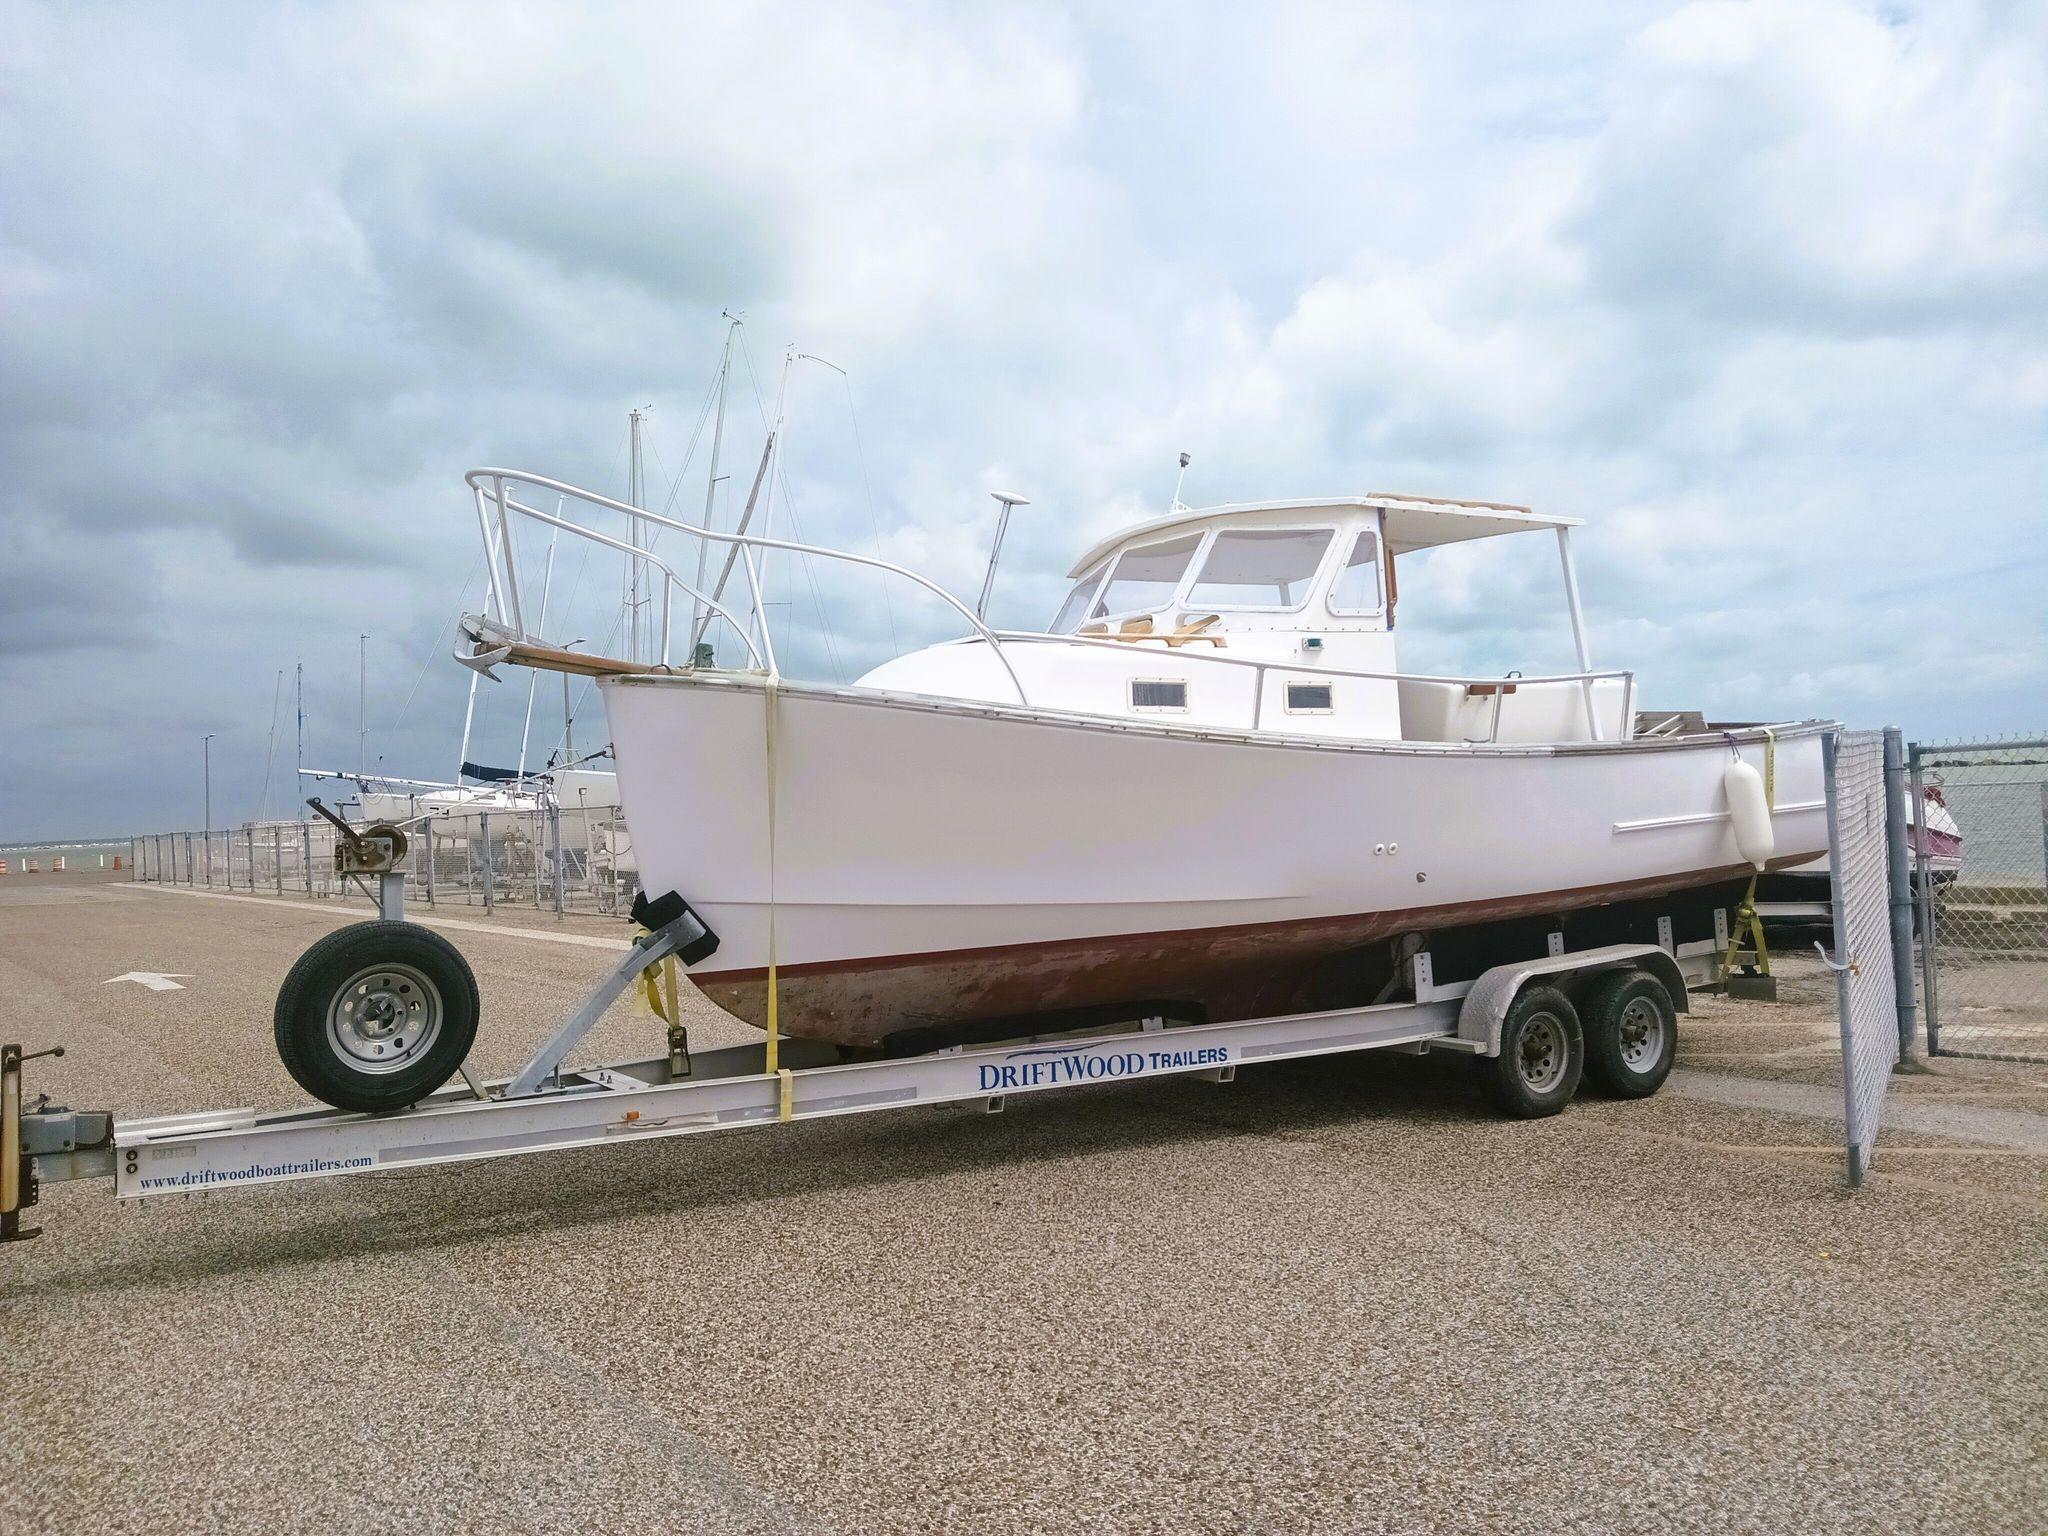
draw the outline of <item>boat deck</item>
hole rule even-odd
[[[1589,1099],[1542,1123],[1494,1119],[1457,1059],[1362,1055],[1246,1068],[1233,1084],[1163,1080],[1017,1098],[1000,1117],[957,1106],[124,1207],[93,1184],[45,1188],[41,1240],[0,1250],[0,1306],[15,1353],[0,1394],[18,1472],[0,1484],[0,1528],[45,1530],[85,1504],[125,1529],[203,1501],[242,1529],[1102,1530],[1161,1523],[1182,1529],[1635,1525],[1679,1507],[1702,1525],[1821,1531],[1881,1506],[1896,1525],[2016,1531],[2028,1523],[2030,1388],[2048,1364],[2034,1303],[2048,1098],[2037,1068],[1953,1061],[1894,1084],[1870,1186],[1842,1197],[1831,986],[1812,961],[1789,960],[1778,1006],[1699,998],[1680,1030],[1680,1070],[1657,1098],[1627,1105]],[[365,914],[337,903],[178,894],[74,875],[0,880],[0,1036],[71,1053],[33,1064],[32,1089],[140,1113],[303,1103],[270,1047],[269,1004],[285,968],[325,927]],[[515,1069],[623,942],[623,925],[519,913],[446,927],[484,988],[483,1073]],[[597,1026],[589,1056],[658,1052],[659,1027],[620,1004]],[[693,1044],[743,1044],[753,1032],[704,1010]],[[1528,1470],[1563,1450],[1573,1469],[1530,1504]],[[180,980],[177,991],[107,980],[133,971]]]

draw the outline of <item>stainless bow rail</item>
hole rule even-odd
[[[655,566],[664,576],[660,632],[660,665],[671,664],[673,590],[678,588],[732,625],[746,643],[750,657],[775,677],[780,675],[753,550],[776,550],[846,562],[902,577],[939,597],[989,643],[1016,691],[1018,703],[1029,705],[1028,695],[995,635],[970,608],[938,584],[905,567],[873,557],[756,534],[706,529],[541,475],[500,468],[472,469],[464,478],[474,492],[485,549],[495,619],[526,635],[508,517],[512,513],[576,534]],[[696,538],[727,545],[732,549],[713,593],[703,594],[643,547],[620,541],[515,500],[507,491],[508,484],[529,486]],[[761,644],[756,646],[746,626],[720,602],[737,558],[746,573]],[[693,650],[705,627],[699,622],[692,634]]]

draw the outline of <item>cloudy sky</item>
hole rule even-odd
[[[750,475],[789,347],[832,360],[790,372],[788,481],[777,529],[909,562],[972,598],[1000,486],[1023,492],[993,615],[1043,624],[1087,539],[1163,506],[1185,449],[1190,503],[1388,489],[1515,500],[1588,518],[1580,555],[1596,663],[1637,667],[1645,700],[1744,718],[1828,715],[1939,736],[2048,727],[2048,10],[2033,2],[1188,6],[40,6],[0,4],[0,841],[198,825],[202,734],[214,740],[216,823],[260,808],[277,676],[286,676],[268,808],[290,804],[293,669],[304,662],[304,759],[445,779],[456,765],[467,674],[447,658],[449,618],[477,592],[466,468],[506,463],[622,491],[626,410],[649,405],[649,497],[701,509],[709,433],[697,431],[730,308],[746,314],[722,473]],[[1568,657],[1551,552],[1510,539],[1404,578],[1404,663],[1444,671],[1556,665]],[[845,676],[945,627],[939,614],[835,572],[778,574],[789,650],[813,673]],[[516,755],[524,686],[486,688],[476,757]],[[563,552],[564,601],[610,602],[617,578]],[[367,632],[367,744],[357,737],[358,635]],[[560,699],[535,730],[536,754],[559,740]],[[579,748],[602,729],[594,703],[577,716]]]

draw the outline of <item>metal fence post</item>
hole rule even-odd
[[[256,873],[254,829],[253,824],[245,827],[245,849],[249,891],[253,894],[256,888]]]
[[[1929,849],[1931,845],[1924,774],[1922,744],[1915,742],[1909,746],[1908,755],[1914,825],[1920,828],[1913,851],[1922,991],[1924,1002],[1926,1047],[1928,1056],[1940,1055],[1939,1036],[1940,1023],[1936,931]]]
[[[555,915],[561,915],[561,807],[552,804],[547,810],[547,836],[555,848]],[[2048,794],[2042,797],[2042,815],[2048,818]]]
[[[1913,908],[1907,846],[1907,805],[1902,731],[1890,726],[1883,733],[1883,769],[1886,818],[1886,838],[1892,960],[1895,987],[1901,1063],[1913,1055],[1917,1016],[1912,957],[1913,933]]]
[[[275,893],[281,897],[283,890],[282,841],[282,826],[273,826],[273,846]]]
[[[490,837],[489,812],[479,812],[478,818],[483,851],[483,906],[487,913],[493,910],[494,884],[494,871],[492,847]]]
[[[432,816],[430,812],[420,828],[425,840],[424,851],[425,892],[427,901],[430,906],[435,904],[434,890],[435,880],[435,848],[436,836]]]

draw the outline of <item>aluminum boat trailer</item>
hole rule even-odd
[[[684,1028],[671,1022],[665,1055],[573,1069],[563,1063],[613,1000],[666,958],[703,945],[709,931],[677,897],[653,906],[656,920],[516,1075],[485,1084],[468,1073],[406,1109],[372,1114],[317,1107],[263,1114],[241,1109],[135,1118],[23,1100],[23,1064],[45,1053],[0,1047],[0,1241],[36,1235],[20,1221],[44,1182],[109,1178],[120,1200],[243,1189],[342,1175],[604,1145],[914,1106],[978,1102],[994,1113],[1012,1096],[1089,1084],[1191,1075],[1229,1083],[1241,1066],[1375,1049],[1460,1052],[1492,1066],[1481,1075],[1498,1108],[1524,1118],[1559,1112],[1578,1089],[1581,1067],[1609,1092],[1636,1098],[1660,1086],[1675,1050],[1675,1013],[1686,1011],[1688,988],[1718,985],[1727,914],[1715,909],[1715,936],[1674,943],[1671,917],[1657,918],[1658,943],[1619,943],[1566,951],[1562,932],[1550,933],[1547,953],[1490,966],[1467,981],[1438,982],[1429,949],[1415,947],[1404,974],[1411,997],[1334,1010],[1216,1023],[1175,1023],[1159,1012],[1117,1025],[1035,1034],[914,1056],[850,1061],[834,1046],[790,1039],[691,1053]]]

